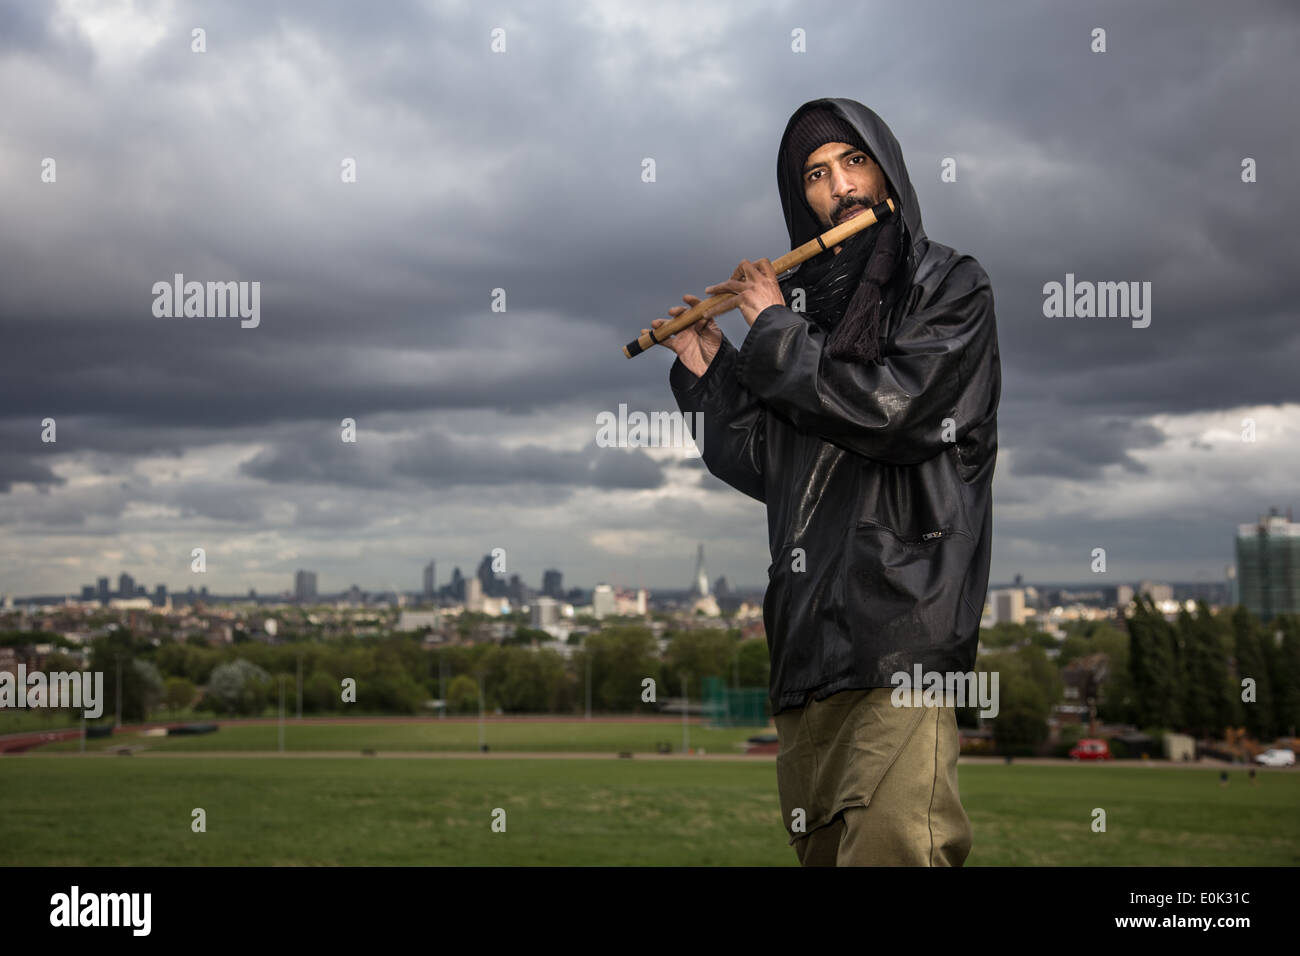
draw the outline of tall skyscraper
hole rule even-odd
[[[480,583],[482,595],[491,597],[502,596],[506,593],[504,584],[498,580],[492,567],[493,563],[492,554],[483,556],[477,571],[477,577]]]
[[[431,560],[423,569],[423,596],[427,599],[433,598],[436,592],[436,586],[435,561]]]
[[[296,574],[294,591],[296,599],[301,602],[312,601],[317,598],[317,579],[315,571],[298,570]]]
[[[691,592],[692,596],[708,596],[710,592],[709,579],[705,568],[704,551],[704,545],[700,543],[697,550],[697,562],[694,580]]]
[[[543,576],[542,593],[546,596],[554,598],[558,600],[562,600],[564,596],[562,584],[562,574],[560,570],[554,569],[549,569],[544,571]]]
[[[106,602],[111,598],[110,585],[110,581],[108,577],[99,577],[97,584],[97,597],[102,601]]]
[[[1240,603],[1262,620],[1267,621],[1280,614],[1294,614],[1300,612],[1300,523],[1292,522],[1289,508],[1286,516],[1279,515],[1276,508],[1271,508],[1269,516],[1262,516],[1255,524],[1239,524],[1236,540],[1236,549]]]
[[[125,598],[132,598],[136,596],[134,579],[128,573],[124,572],[119,576],[119,587],[118,592],[120,597]]]

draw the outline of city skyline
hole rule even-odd
[[[484,550],[505,548],[507,570],[535,583],[545,568],[563,568],[568,582],[687,588],[696,542],[706,542],[711,572],[746,590],[762,587],[771,558],[765,506],[725,486],[679,448],[604,448],[595,441],[602,412],[675,410],[664,347],[628,362],[619,351],[650,320],[730,274],[741,258],[777,257],[789,249],[773,167],[783,127],[799,104],[824,95],[854,98],[877,111],[898,136],[930,239],[976,257],[992,279],[1003,372],[992,524],[992,582],[1023,576],[1083,584],[1095,548],[1106,549],[1109,580],[1222,581],[1239,524],[1292,504],[1300,464],[1299,277],[1284,254],[1300,204],[1288,171],[1300,141],[1288,90],[1300,85],[1298,18],[1278,3],[1113,3],[1081,9],[1006,2],[904,5],[883,13],[815,2],[755,16],[747,4],[653,8],[563,2],[508,10],[508,50],[494,54],[482,11],[395,3],[373,11],[331,6],[278,10],[240,1],[203,11],[211,49],[191,52],[189,10],[145,2],[103,17],[77,5],[10,5],[0,38],[0,87],[8,91],[0,166],[0,334],[0,593],[73,593],[111,568],[173,587],[188,576],[191,550],[205,549],[210,592],[281,592],[297,568],[312,567],[321,583],[414,589],[429,555],[471,577]],[[154,285],[175,278],[259,284],[260,321],[156,315]],[[1046,313],[1044,287],[1079,282],[1149,283],[1146,324]],[[927,37],[924,71],[905,44],[888,43],[862,58],[861,35]],[[717,319],[737,347],[748,329],[736,310]],[[1109,30],[1108,53],[1089,49],[1099,21]],[[806,30],[808,54],[791,50],[794,29]]]

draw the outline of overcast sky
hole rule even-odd
[[[145,585],[280,592],[300,567],[317,570],[320,590],[418,588],[422,564],[435,558],[439,585],[501,546],[510,572],[539,587],[543,568],[562,568],[566,586],[688,587],[701,541],[712,577],[761,588],[769,560],[764,506],[720,483],[678,450],[595,447],[599,412],[674,410],[665,348],[627,361],[619,349],[653,318],[729,275],[741,258],[775,258],[790,248],[774,176],[780,135],[799,104],[825,95],[857,99],[880,113],[900,140],[930,238],[976,257],[993,279],[1003,378],[994,497],[993,581],[1222,580],[1237,526],[1274,507],[1300,506],[1299,135],[1300,15],[1293,3],[659,3],[300,3],[12,3],[0,7],[0,593],[63,593],[126,569]],[[261,282],[260,325],[243,329],[238,318],[155,318],[152,286],[173,278]],[[1043,316],[1043,284],[1076,280],[1151,282],[1151,323]],[[737,347],[748,328],[736,310],[718,320]],[[1089,573],[1092,548],[1107,548],[1108,574]],[[190,573],[192,548],[207,550],[207,575]],[[340,441],[342,419],[356,419],[357,443]],[[192,53],[192,29],[206,30],[206,53]],[[1091,52],[1095,27],[1106,29],[1106,52]],[[44,418],[55,419],[57,442],[41,441]],[[356,159],[356,183],[342,182],[344,159]],[[1241,181],[1246,157],[1257,163],[1257,182]],[[806,31],[806,52],[791,51],[793,30]],[[947,157],[956,160],[956,182],[939,178]],[[1256,442],[1242,441],[1242,419],[1254,420]],[[495,288],[506,290],[506,312],[492,311]],[[505,52],[492,52],[493,29],[504,28]],[[655,160],[655,182],[642,182],[643,159]]]

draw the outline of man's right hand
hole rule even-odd
[[[722,331],[712,317],[704,317],[660,343],[674,351],[686,368],[698,377],[702,376],[708,368],[721,345]],[[697,296],[685,295],[682,299],[692,308],[701,301]],[[687,310],[686,306],[669,309],[670,317],[675,318]],[[659,318],[652,321],[652,327],[656,328],[670,320]],[[650,330],[642,328],[642,334]]]

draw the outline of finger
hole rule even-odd
[[[684,295],[683,300],[692,305],[697,304],[702,301],[700,298],[693,295]]]
[[[733,279],[725,282],[710,286],[705,289],[706,293],[713,293],[730,291],[734,291],[739,287],[740,283]]]

